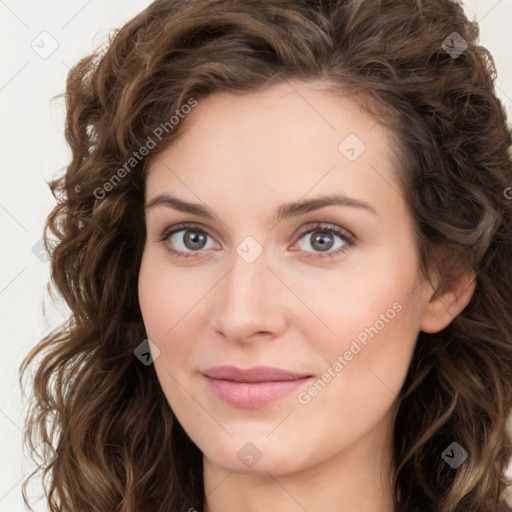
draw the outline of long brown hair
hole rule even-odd
[[[158,0],[113,34],[107,46],[82,59],[69,72],[65,94],[67,113],[65,134],[73,156],[65,172],[49,182],[57,203],[46,221],[45,236],[51,255],[51,283],[70,308],[70,319],[42,339],[20,365],[20,381],[37,358],[25,437],[28,447],[53,445],[57,453],[41,464],[50,511],[181,512],[203,509],[202,455],[172,414],[152,366],[143,365],[133,352],[146,337],[138,302],[137,279],[146,234],[143,209],[145,172],[150,162],[180,135],[185,124],[168,122],[184,106],[220,90],[239,94],[289,79],[322,81],[330,91],[357,95],[359,103],[395,134],[397,171],[414,222],[416,245],[423,275],[433,268],[441,279],[439,293],[449,289],[464,272],[476,271],[476,287],[469,305],[444,330],[430,335],[421,331],[402,391],[394,431],[394,491],[396,511],[510,511],[502,497],[508,483],[504,472],[512,453],[512,441],[505,424],[512,408],[512,140],[503,106],[494,93],[495,70],[491,54],[478,43],[478,25],[468,20],[459,4],[449,0]],[[453,468],[441,458],[444,450],[456,441],[469,456],[458,468]],[[140,157],[142,146],[150,148],[148,156]]]

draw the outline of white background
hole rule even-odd
[[[70,153],[64,141],[64,104],[62,99],[51,102],[51,98],[63,92],[67,73],[70,67],[104,40],[110,30],[121,25],[150,4],[149,0],[52,0],[0,0],[0,134],[1,176],[0,199],[1,252],[0,283],[1,340],[2,344],[0,378],[1,385],[0,410],[1,455],[0,464],[0,512],[25,511],[21,495],[21,481],[31,465],[28,460],[23,460],[21,435],[24,415],[23,403],[18,383],[18,368],[22,359],[32,346],[58,322],[65,310],[48,305],[48,318],[43,319],[43,302],[50,266],[36,257],[32,250],[41,238],[45,219],[52,207],[53,200],[46,182],[55,172],[68,164]],[[464,5],[470,19],[475,18],[480,21],[480,40],[493,54],[498,69],[497,92],[504,103],[510,120],[512,112],[512,43],[509,33],[512,16],[512,0],[465,0]],[[56,50],[50,57],[43,54],[55,46]],[[38,44],[43,55],[44,59],[34,51]],[[47,508],[40,502],[36,510],[43,511]]]

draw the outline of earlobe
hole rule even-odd
[[[472,271],[463,276],[456,284],[455,288],[438,295],[432,294],[429,301],[425,305],[423,316],[420,325],[420,329],[427,333],[433,333],[438,332],[447,327],[458,314],[464,310],[473,295],[476,284],[476,274]]]

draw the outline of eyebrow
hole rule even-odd
[[[315,198],[282,204],[278,209],[274,217],[274,222],[280,222],[288,218],[301,215],[328,206],[334,205],[358,208],[365,210],[375,215],[378,215],[375,209],[367,203],[360,200],[342,195],[324,195]],[[158,206],[165,206],[183,212],[203,217],[207,219],[215,219],[214,214],[207,208],[197,203],[191,203],[167,194],[160,194],[153,198],[146,204],[145,208],[148,209]]]

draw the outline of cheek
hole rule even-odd
[[[350,350],[355,340],[364,349],[371,345],[377,350],[384,345],[384,341],[378,344],[377,340],[388,340],[395,339],[395,344],[410,341],[418,327],[417,315],[418,309],[415,302],[414,285],[414,271],[409,272],[396,266],[376,267],[358,272],[344,274],[337,279],[326,279],[316,283],[314,290],[307,295],[308,303],[319,320],[315,320],[310,314],[309,328],[305,319],[300,320],[310,339],[321,343],[323,351],[341,353]]]
[[[173,306],[168,303],[171,294],[166,294],[165,289],[159,281],[158,277],[160,274],[158,266],[151,264],[150,258],[144,256],[140,268],[138,284],[138,291],[139,303],[146,331],[149,338],[155,340],[160,339],[165,331],[165,325],[167,321],[166,314],[166,310],[168,306]]]
[[[358,316],[350,315],[353,305],[342,315],[348,327],[340,325],[337,337],[323,337],[320,344],[316,344],[316,350],[321,351],[325,362],[324,370],[310,388],[306,388],[300,397],[300,419],[311,427],[308,431],[312,444],[316,443],[324,449],[326,457],[334,445],[340,448],[352,444],[355,440],[382,425],[392,412],[408,370],[417,335],[414,322],[414,308],[405,303],[405,297],[390,301],[390,296],[384,296],[381,305],[372,310],[358,311]],[[380,313],[386,315],[387,323],[379,318]],[[322,439],[331,439],[332,443],[325,444]],[[397,294],[391,294],[391,299],[397,299]]]
[[[159,376],[163,378],[169,388],[173,387],[176,383],[172,378],[165,374],[164,369],[177,379],[190,368],[190,356],[196,348],[196,343],[200,338],[199,331],[205,328],[205,322],[208,316],[203,309],[206,305],[205,294],[211,286],[202,279],[194,279],[186,268],[177,268],[172,270],[164,255],[151,248],[144,254],[141,264],[138,283],[139,302],[147,336],[160,349],[160,355],[155,361],[155,367]]]
[[[168,267],[160,261],[152,251],[146,251],[143,256],[140,269],[138,283],[138,294],[140,307],[147,336],[160,349],[160,355],[154,360],[154,367],[163,391],[169,403],[174,405],[181,402],[180,386],[176,382],[182,380],[181,371],[186,368],[187,356],[187,344],[185,335],[177,339],[176,335],[182,326],[179,321],[186,313],[185,307],[189,302],[182,296],[186,289],[180,289],[175,276],[170,277]],[[180,344],[177,340],[184,340]],[[172,347],[168,342],[172,340]]]
[[[195,279],[191,279],[185,269],[177,269],[171,273],[169,263],[165,261],[165,255],[160,254],[156,249],[150,248],[143,254],[138,281],[138,298],[146,330],[149,337],[153,336],[155,340],[162,342],[172,334],[174,327],[187,313],[190,308],[197,300],[196,296],[202,292],[194,285]]]
[[[327,281],[311,296],[311,303],[317,305],[318,314],[331,331],[321,327],[322,336],[318,335],[319,329],[309,331],[309,336],[317,351],[321,352],[325,367],[323,382],[328,381],[324,389],[321,382],[318,386],[323,397],[318,400],[326,406],[333,400],[341,405],[339,411],[350,409],[355,413],[363,410],[384,411],[397,396],[407,373],[419,331],[419,321],[420,305],[418,292],[415,288],[417,270],[415,258],[396,258],[396,254],[382,252],[377,259],[361,271],[344,273],[337,281]],[[409,254],[413,249],[404,246],[402,254]]]

